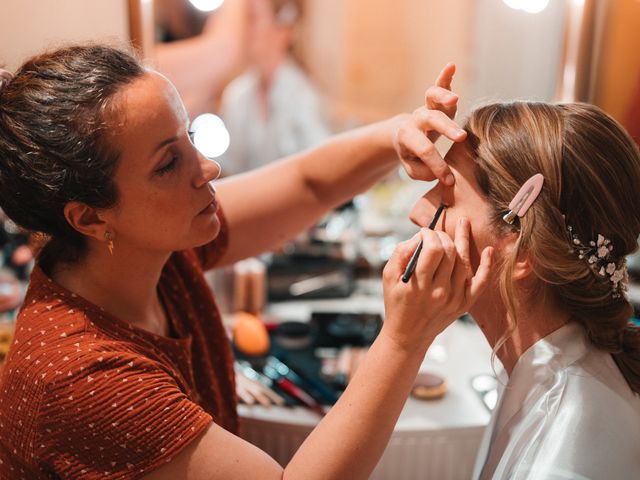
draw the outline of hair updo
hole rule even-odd
[[[25,230],[42,233],[50,238],[41,255],[54,261],[71,262],[78,260],[86,251],[86,238],[69,225],[64,215],[64,206],[71,201],[78,201],[95,208],[109,208],[116,204],[118,197],[113,178],[119,154],[108,141],[109,125],[107,121],[112,108],[115,94],[125,85],[142,76],[146,72],[139,62],[130,54],[108,46],[90,45],[67,47],[31,58],[12,76],[5,73],[0,78],[0,206],[11,219]]]
[[[613,247],[612,256],[619,262],[637,249],[640,230],[640,154],[636,145],[617,122],[597,107],[585,104],[556,104],[516,102],[483,106],[472,113],[466,126],[477,164],[479,184],[492,206],[492,220],[498,233],[520,232],[515,249],[501,267],[500,292],[515,322],[516,295],[511,277],[517,257],[523,251],[528,253],[536,276],[541,280],[540,291],[533,293],[548,295],[571,315],[571,319],[583,325],[591,342],[600,349],[610,352],[632,389],[640,393],[640,329],[629,323],[634,310],[625,297],[612,295],[612,286],[608,276],[600,276],[591,269],[586,258],[581,258],[572,250],[567,231],[568,224],[582,241],[587,243],[601,235],[611,240]],[[509,225],[501,218],[509,209],[508,205],[525,181],[538,172],[546,178],[541,194],[528,211],[515,225]]]

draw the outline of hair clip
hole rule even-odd
[[[522,217],[527,211],[540,194],[544,181],[544,176],[540,174],[536,174],[525,182],[509,204],[510,211],[503,216],[503,220],[509,224],[513,224],[516,217]]]

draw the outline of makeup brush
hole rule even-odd
[[[423,245],[422,238],[419,243],[411,257],[403,274],[402,279],[403,283],[408,283],[416,267],[419,255],[422,249]],[[446,204],[441,203],[435,213],[433,218],[428,227],[431,231],[434,229],[442,213],[447,206]]]

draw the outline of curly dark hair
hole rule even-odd
[[[105,45],[84,45],[67,47],[33,57],[23,64],[13,76],[4,74],[0,82],[0,206],[13,221],[27,231],[43,233],[49,240],[39,256],[63,262],[78,261],[86,251],[86,238],[68,223],[64,214],[64,206],[71,201],[77,201],[99,209],[112,207],[117,204],[118,194],[113,178],[120,152],[109,142],[109,119],[113,109],[115,96],[121,88],[145,74],[145,70],[138,60],[129,53]]]

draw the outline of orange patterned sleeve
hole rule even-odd
[[[206,430],[212,421],[211,416],[185,394],[178,378],[161,364],[147,358],[129,353],[91,352],[73,360],[66,356],[54,366],[56,380],[47,382],[45,399],[42,403],[38,421],[39,429],[35,452],[54,477],[81,479],[131,479],[140,478],[167,462],[200,434]]]

